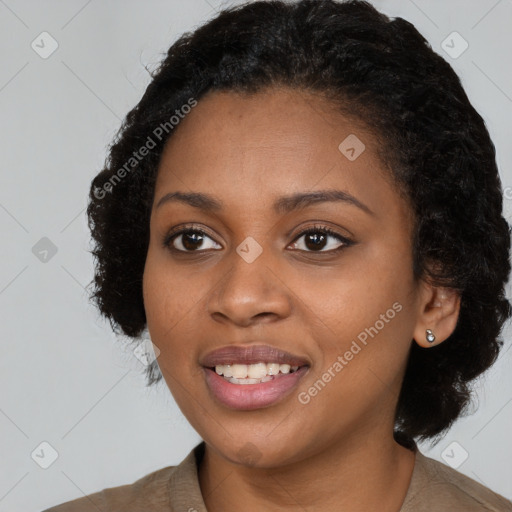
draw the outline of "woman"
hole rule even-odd
[[[174,43],[139,103],[128,115],[110,151],[106,167],[92,182],[88,212],[97,261],[94,296],[100,309],[116,329],[136,340],[147,327],[158,358],[148,369],[148,386],[163,377],[184,415],[204,440],[177,466],[160,469],[130,485],[108,489],[48,510],[199,511],[267,510],[378,511],[386,512],[512,510],[512,503],[486,487],[417,451],[416,440],[437,440],[464,411],[470,397],[469,383],[493,364],[501,348],[500,331],[512,312],[503,290],[509,275],[510,229],[502,214],[502,192],[492,143],[481,116],[472,108],[456,74],[409,22],[381,15],[368,2],[262,1],[224,11],[207,24]]]

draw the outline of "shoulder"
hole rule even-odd
[[[198,465],[204,453],[204,441],[193,448],[183,460],[178,465],[165,467],[148,474],[131,484],[117,487],[106,488],[101,491],[48,509],[42,512],[139,512],[143,510],[147,512],[171,512],[175,510],[196,510],[200,512],[206,512],[198,480]]]
[[[42,512],[96,512],[100,511],[105,512],[127,512],[145,510],[156,512],[170,511],[168,485],[177,466],[168,466],[146,475],[131,484],[108,488],[75,500],[69,501],[45,510]]]
[[[478,482],[442,463],[426,456],[417,451],[416,460],[409,491],[404,502],[401,512],[443,512],[447,511],[454,512],[512,512],[512,502]]]

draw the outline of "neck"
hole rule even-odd
[[[383,433],[362,436],[358,439],[342,440],[300,461],[272,468],[247,467],[232,463],[206,444],[204,456],[199,469],[199,483],[208,512],[231,512],[248,509],[272,512],[301,509],[310,510],[357,512],[376,510],[383,512],[399,512],[408,490],[415,462],[415,453],[399,444],[393,439],[392,432],[383,440]]]

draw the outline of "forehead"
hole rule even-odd
[[[201,98],[196,107],[181,121],[168,141],[161,159],[156,186],[156,196],[176,190],[214,193],[227,203],[266,206],[282,195],[319,189],[340,188],[360,197],[363,202],[376,202],[383,205],[388,201],[396,201],[396,193],[385,178],[387,173],[377,155],[377,141],[362,122],[340,114],[331,102],[313,93],[285,88],[272,88],[249,96],[229,91],[214,91]]]

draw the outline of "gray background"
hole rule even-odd
[[[211,17],[223,4],[215,0],[87,1],[38,1],[0,0],[0,91],[1,155],[0,224],[2,232],[0,282],[0,309],[3,334],[0,367],[0,512],[35,511],[109,487],[129,483],[154,470],[179,463],[200,439],[182,416],[164,384],[152,389],[144,388],[143,365],[89,305],[85,288],[93,276],[85,209],[89,184],[104,162],[106,148],[125,114],[137,103],[150,80],[143,64],[153,69],[169,46],[182,32],[193,29]],[[435,1],[417,0],[374,0],[374,4],[385,13],[410,20],[439,52],[450,62],[461,77],[471,101],[485,119],[496,146],[504,187],[512,187],[511,160],[512,68],[510,64],[512,13],[512,0]],[[458,461],[458,470],[512,500],[512,442],[509,435],[512,422],[512,356],[510,332],[507,328],[505,348],[494,368],[478,381],[473,415],[459,420],[437,446],[421,445],[422,452],[436,459]],[[463,49],[461,39],[446,39],[455,30],[470,44],[457,59],[446,54],[441,45],[445,39],[456,53]],[[45,60],[30,46],[34,40],[45,52],[51,48],[48,36],[41,42],[43,30],[58,42],[58,49]],[[510,219],[512,188],[507,188],[506,215]],[[52,449],[41,442],[49,443],[59,456],[46,470],[40,466],[51,463]],[[466,451],[469,458],[460,463]]]

